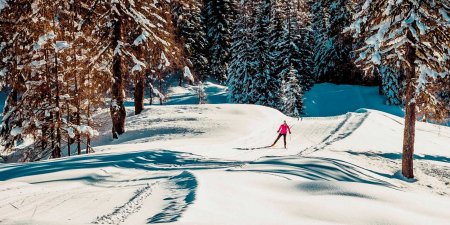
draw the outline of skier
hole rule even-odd
[[[270,147],[273,147],[277,142],[280,138],[282,135],[284,139],[284,147],[286,150],[286,136],[288,131],[290,135],[291,133],[291,131],[289,126],[288,126],[286,121],[284,121],[284,122],[279,128],[277,132],[279,133],[279,134],[275,141]]]

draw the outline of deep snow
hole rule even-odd
[[[289,118],[276,110],[261,106],[221,104],[209,105],[179,105],[147,107],[141,115],[133,115],[132,108],[128,108],[127,131],[119,140],[111,140],[108,110],[96,116],[94,120],[103,124],[100,130],[101,136],[95,140],[95,154],[24,164],[0,164],[0,224],[84,224],[97,223],[120,224],[140,224],[155,223],[198,224],[449,224],[450,218],[450,128],[421,122],[417,124],[415,167],[416,180],[405,180],[400,174],[403,119],[385,112],[358,108],[382,103],[362,102],[354,103],[356,111],[328,117]],[[277,127],[286,119],[294,132],[288,138],[288,149],[283,149],[280,141],[273,149],[241,150],[245,148],[267,146],[275,139]],[[329,86],[329,90],[340,87]],[[374,92],[360,92],[369,95]]]

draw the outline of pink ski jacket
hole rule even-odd
[[[278,132],[281,134],[287,134],[287,132],[291,133],[289,126],[285,124],[282,124],[279,128]]]

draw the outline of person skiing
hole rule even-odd
[[[280,138],[282,136],[283,136],[284,142],[284,147],[286,150],[286,136],[288,131],[290,135],[291,133],[291,132],[290,128],[285,120],[284,122],[279,128],[277,132],[278,134],[279,132],[279,134],[275,141],[270,147],[273,147],[277,142]]]

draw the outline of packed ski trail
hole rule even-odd
[[[101,136],[95,142],[94,154],[26,164],[11,164],[1,165],[0,206],[0,220],[2,224],[122,224],[174,223],[180,224],[372,224],[448,224],[450,216],[446,209],[450,208],[449,186],[450,178],[450,128],[420,123],[417,130],[416,181],[406,181],[399,177],[402,122],[398,117],[377,111],[365,110],[332,117],[289,118],[277,111],[266,107],[246,105],[183,105],[179,106],[154,106],[146,108],[141,115],[133,115],[130,107],[127,122],[127,132],[118,140],[110,140],[107,111],[96,116],[96,120],[105,122],[101,130]],[[284,119],[293,128],[285,150],[281,141],[273,148],[241,150],[270,145],[276,137],[276,131]]]

